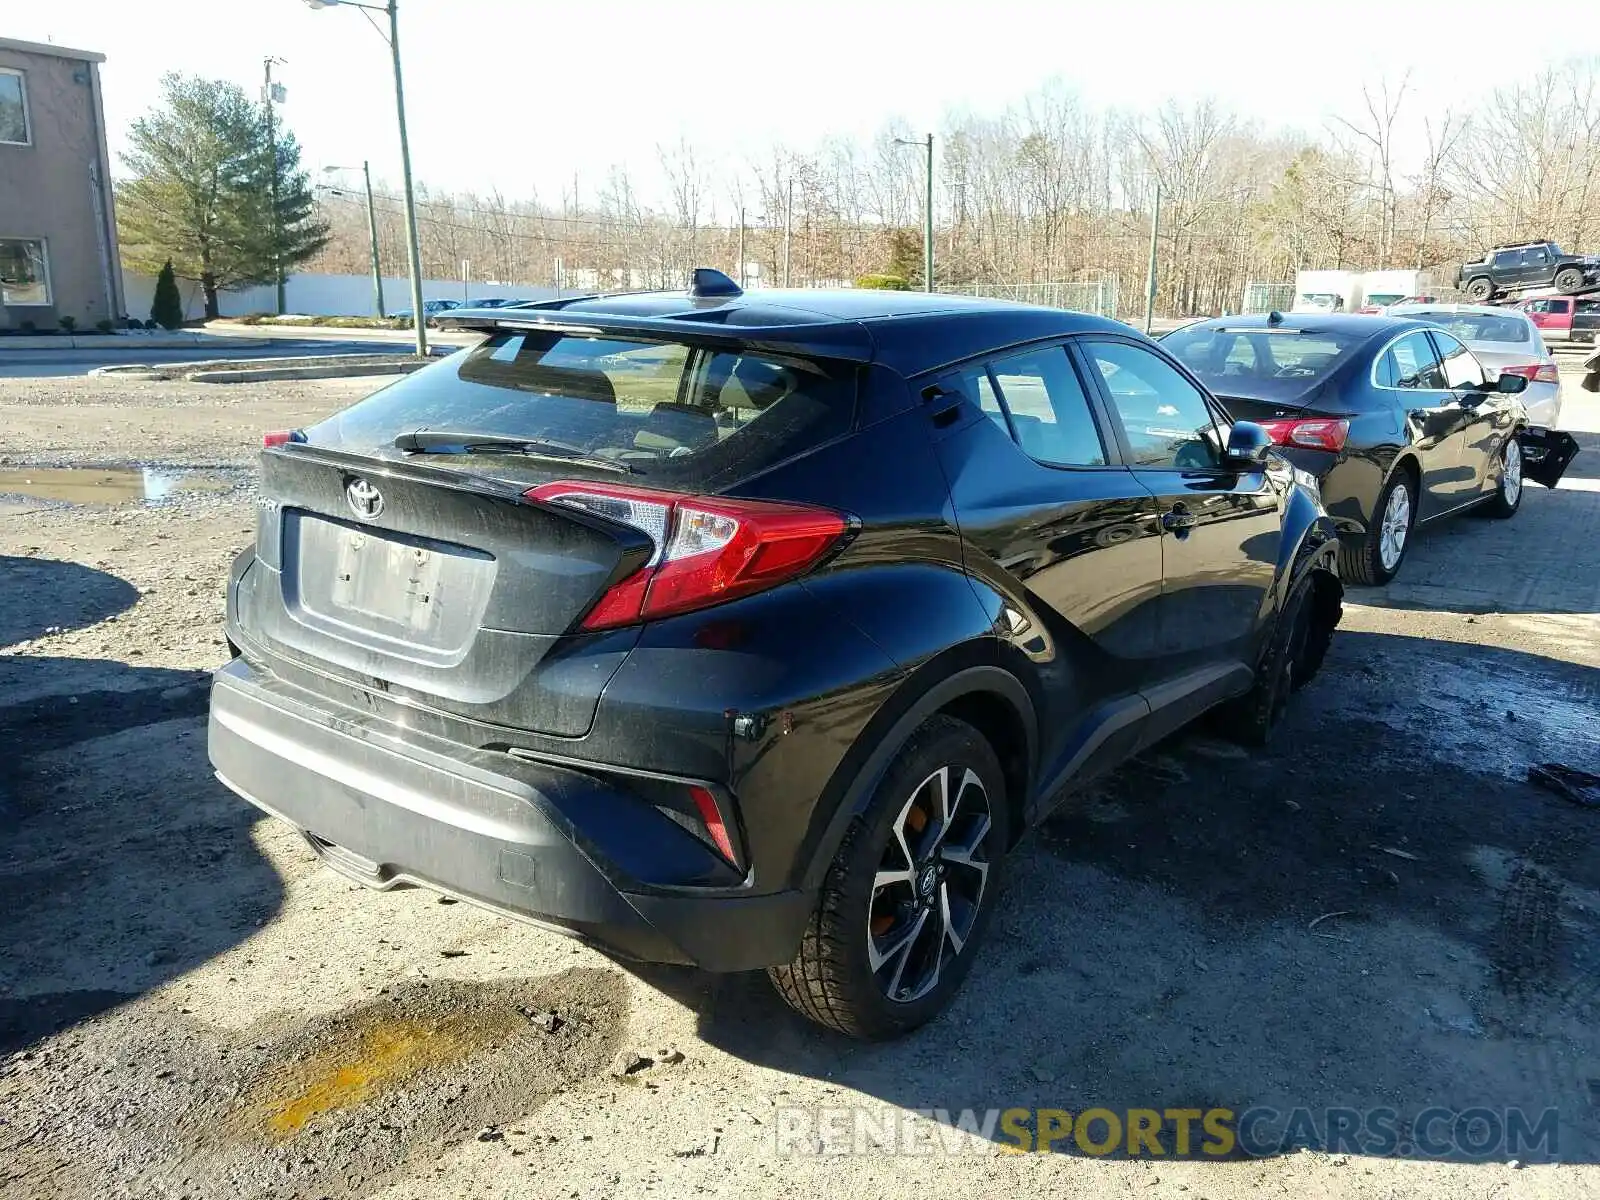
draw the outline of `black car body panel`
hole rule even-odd
[[[788,962],[839,843],[906,737],[933,713],[958,715],[991,742],[1004,771],[1015,836],[1090,778],[1216,704],[1249,690],[1290,589],[1310,572],[1330,574],[1337,533],[1310,479],[1279,454],[1242,462],[1223,453],[1232,419],[1178,363],[1127,325],[1077,314],[947,296],[782,292],[715,299],[654,294],[450,313],[447,321],[486,332],[485,343],[418,372],[264,455],[258,544],[237,560],[229,583],[227,633],[240,657],[216,676],[211,758],[229,787],[300,829],[330,865],[373,887],[416,882],[585,936],[623,955],[728,970]],[[666,486],[689,503],[816,507],[843,531],[804,571],[744,595],[610,627],[589,627],[599,605],[665,554],[652,535],[618,517],[548,499],[551,481],[648,497]],[[684,361],[682,376],[641,401],[626,378],[570,395],[573,354]],[[441,429],[476,411],[501,449],[403,452],[434,396],[473,397]],[[1075,387],[1096,461],[1072,466],[1038,457],[1065,443],[1059,396],[1012,365],[1025,359]],[[511,454],[534,409],[618,443],[533,445]],[[1154,461],[1173,421],[1142,405],[1141,368],[1184,404],[1173,462]],[[745,360],[797,373],[774,402]],[[694,395],[703,385],[737,399],[699,426]],[[992,408],[976,380],[1011,398]]]

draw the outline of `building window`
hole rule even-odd
[[[30,140],[25,82],[23,74],[19,71],[0,68],[0,143],[29,144]]]
[[[43,240],[0,239],[0,307],[47,306],[51,304],[47,254]]]

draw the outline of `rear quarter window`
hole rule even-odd
[[[395,436],[424,429],[503,435],[548,444],[554,452],[613,461],[650,486],[706,490],[723,487],[849,431],[854,425],[858,369],[852,364],[693,346],[683,343],[536,331],[508,331],[406,377],[307,431],[309,441],[356,451],[391,454]]]

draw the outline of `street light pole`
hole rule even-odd
[[[427,356],[426,317],[423,306],[420,249],[416,220],[414,192],[404,105],[403,80],[399,39],[397,0],[388,0],[383,4],[362,3],[357,0],[303,0],[313,10],[341,6],[386,13],[389,19],[388,41],[390,46],[393,68],[396,110],[402,164],[404,210],[407,230],[407,246],[411,284],[412,308],[417,357]]]
[[[283,64],[287,61],[272,55],[263,58],[264,80],[262,95],[265,115],[267,150],[269,162],[269,196],[270,200],[269,229],[272,240],[272,252],[276,290],[275,295],[275,313],[282,316],[286,307],[285,288],[285,277],[282,258],[282,237],[279,225],[279,172],[274,112],[275,94],[272,73],[274,64]]]
[[[924,212],[924,255],[925,291],[931,293],[935,291],[934,272],[934,162],[933,154],[934,136],[930,131],[924,139],[894,139],[895,144],[926,147],[925,203]]]
[[[386,319],[377,225],[369,162],[363,159],[362,167],[365,186],[368,218],[371,264],[373,279],[375,312],[378,319]]]
[[[1161,201],[1161,184],[1158,178],[1155,183],[1155,190],[1152,214],[1152,224],[1148,256],[1147,282],[1144,325],[1144,331],[1148,335],[1152,333],[1153,313],[1157,291],[1158,237]]]
[[[387,7],[390,23],[390,43],[393,65],[396,109],[401,155],[405,217],[407,225],[409,269],[411,278],[412,308],[416,353],[419,358],[427,356],[426,321],[422,289],[422,271],[415,210],[414,192],[403,93],[403,77],[399,44],[397,0],[388,0]]]

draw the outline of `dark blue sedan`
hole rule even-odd
[[[1468,348],[1447,332],[1410,319],[1355,315],[1274,313],[1199,321],[1167,335],[1162,342],[1237,418],[1261,423],[1287,457],[1320,479],[1325,507],[1341,531],[1340,572],[1346,583],[1383,584],[1395,577],[1416,524],[1474,507],[1502,519],[1517,513],[1526,479],[1554,488],[1579,448],[1570,435],[1532,428],[1518,395],[1528,381],[1505,373],[1492,382]]]

